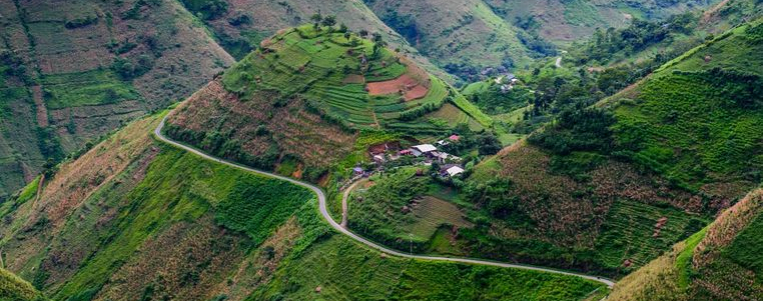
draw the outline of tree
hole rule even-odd
[[[321,23],[323,26],[330,27],[335,25],[336,23],[336,17],[332,15],[331,15],[324,17]]]
[[[359,31],[359,35],[364,38],[368,36],[369,32],[367,30],[363,29]]]
[[[313,14],[310,18],[313,22],[314,28],[318,29],[319,27],[319,25],[323,19],[322,15],[319,13],[315,13],[317,14]]]
[[[339,28],[339,32],[346,33],[348,33],[348,27],[343,23],[341,23]]]
[[[477,136],[477,142],[479,146],[478,151],[480,155],[492,155],[498,153],[501,149],[501,143],[494,134],[490,133],[485,133]]]

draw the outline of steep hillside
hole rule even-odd
[[[184,98],[210,80],[212,76],[234,60],[210,38],[206,32],[178,2],[164,0],[148,1],[144,0],[109,2],[77,1],[20,1],[2,0],[0,4],[0,74],[2,116],[0,120],[0,165],[4,172],[0,174],[0,198],[4,198],[39,174],[48,159],[57,162],[70,153],[84,147],[87,142],[107,133],[136,118],[178,99]]]
[[[479,76],[482,69],[490,67],[504,70],[508,68],[520,68],[529,64],[531,52],[523,45],[518,36],[519,30],[496,14],[489,5],[480,0],[460,1],[459,2],[439,0],[415,1],[379,0],[366,2],[373,11],[392,28],[396,30],[424,55],[449,72],[465,78]]]
[[[671,1],[647,0],[634,1],[618,0],[590,1],[536,0],[532,1],[506,0],[487,0],[486,2],[501,16],[508,22],[515,22],[522,28],[537,30],[540,36],[551,41],[564,43],[574,41],[582,37],[591,36],[596,28],[621,28],[627,26],[632,20],[637,19],[657,21],[686,11],[701,9],[719,1],[711,0]]]
[[[760,227],[763,222],[763,190],[758,190],[752,192],[733,206],[722,213],[715,222],[689,239],[676,245],[673,250],[660,257],[618,282],[609,298],[609,300],[715,300],[760,300],[763,296],[763,282],[760,277],[763,272],[763,262]]]
[[[0,267],[0,299],[10,301],[41,301],[45,300],[39,292],[29,283],[10,272]]]
[[[577,278],[544,273],[402,259],[373,251],[335,233],[320,217],[314,195],[308,190],[283,181],[252,174],[207,160],[154,140],[150,134],[160,121],[161,114],[132,123],[74,161],[63,164],[57,174],[38,191],[36,182],[0,206],[0,248],[7,268],[17,273],[56,300],[128,300],[151,299],[214,300],[251,300],[274,299],[299,300],[322,298],[333,300],[362,296],[366,300],[417,298],[439,299],[460,296],[482,300],[496,300],[512,292],[531,299],[581,299],[592,293],[607,290],[602,284]],[[429,289],[434,282],[443,288],[434,292]],[[480,279],[468,283],[462,279]]]
[[[383,41],[371,41],[360,38],[357,34],[340,32],[335,28],[306,26],[281,31],[262,43],[263,47],[249,55],[183,104],[168,120],[167,132],[170,136],[215,154],[257,167],[270,170],[278,166],[292,166],[286,174],[315,181],[331,167],[346,158],[350,168],[355,159],[349,156],[357,149],[362,156],[369,145],[402,136],[414,138],[447,134],[461,124],[478,131],[491,125],[491,120],[445,82],[429,74],[406,58],[383,47]]]

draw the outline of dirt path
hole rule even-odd
[[[600,277],[548,268],[541,267],[467,258],[435,256],[417,255],[406,253],[388,248],[367,239],[353,232],[336,222],[331,216],[327,207],[326,195],[322,189],[311,184],[290,178],[259,170],[254,169],[240,164],[214,157],[194,148],[172,140],[164,136],[161,131],[169,114],[167,114],[154,131],[155,136],[160,140],[176,147],[197,155],[207,160],[215,162],[257,174],[283,180],[308,189],[314,192],[318,196],[319,210],[321,215],[332,228],[338,232],[360,243],[384,253],[400,257],[420,260],[433,261],[442,261],[508,268],[531,270],[577,277],[602,283],[612,288],[615,283],[611,280]]]
[[[349,195],[354,188],[358,185],[367,181],[366,179],[362,179],[358,181],[357,181],[350,186],[344,191],[342,199],[342,218],[341,225],[343,228],[347,228],[348,218],[348,201]]]
[[[32,87],[33,97],[36,109],[36,116],[38,125],[43,128],[47,127],[49,125],[47,109],[46,109],[43,97],[42,87],[38,85]]]

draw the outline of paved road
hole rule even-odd
[[[163,135],[161,131],[168,116],[165,116],[154,131],[157,138],[176,147],[180,148],[195,154],[205,159],[234,167],[250,172],[283,180],[311,190],[318,196],[320,213],[333,229],[367,246],[391,255],[422,260],[443,261],[462,263],[531,270],[553,273],[578,277],[595,281],[606,284],[610,288],[614,285],[613,281],[604,278],[576,273],[539,267],[506,263],[476,259],[464,258],[434,256],[416,255],[401,252],[387,248],[358,235],[343,227],[332,218],[328,211],[325,193],[320,188],[310,184],[290,178],[255,169],[236,163],[211,156],[199,150],[169,139]]]

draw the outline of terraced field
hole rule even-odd
[[[415,239],[429,240],[441,226],[453,226],[458,228],[469,227],[473,226],[470,222],[466,221],[463,216],[463,212],[455,205],[449,202],[430,196],[424,196],[419,201],[412,211],[415,217],[414,222],[403,228],[412,234]]]
[[[615,267],[622,265],[627,261],[632,265],[643,266],[650,260],[658,256],[665,250],[669,249],[675,242],[685,239],[690,234],[698,231],[708,223],[706,219],[694,216],[672,208],[661,208],[631,201],[616,201],[612,206],[605,222],[601,227],[601,235],[596,241],[596,249],[601,250],[599,255],[604,264]]]
[[[236,67],[225,75],[223,81],[227,89],[238,93],[251,94],[264,90],[277,91],[284,99],[296,94],[304,96],[307,100],[324,114],[355,128],[379,128],[394,122],[407,110],[414,110],[426,105],[432,106],[429,111],[438,109],[447,99],[450,93],[447,84],[421,70],[416,66],[392,52],[383,48],[375,49],[374,43],[360,38],[354,34],[334,32],[330,29],[317,30],[309,25],[287,30],[263,42],[264,51],[249,55]],[[412,74],[411,78],[422,81],[420,74],[429,80],[419,83],[429,89],[424,97],[403,103],[400,96],[394,94],[370,96],[364,83],[389,81],[408,73]],[[347,81],[348,78],[363,79]]]

